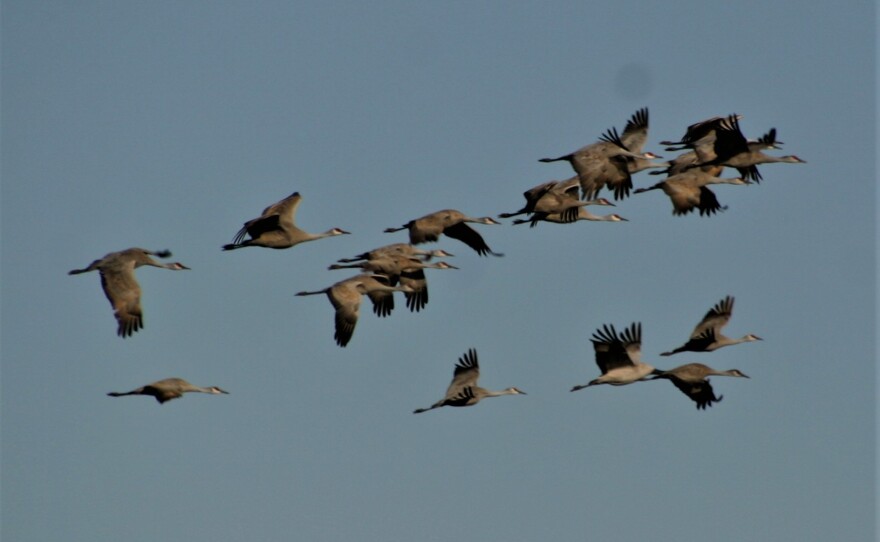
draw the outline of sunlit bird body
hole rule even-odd
[[[413,291],[409,286],[392,286],[387,283],[387,278],[381,275],[365,273],[338,282],[322,290],[297,292],[296,296],[303,296],[323,294],[327,296],[335,310],[335,327],[334,338],[340,347],[345,347],[351,339],[359,316],[359,310],[363,294],[367,295],[374,304],[387,302],[387,294],[397,291],[406,292]],[[386,308],[379,311],[385,312]]]
[[[410,221],[399,228],[385,228],[386,233],[409,230],[410,243],[415,245],[428,242],[438,241],[441,234],[463,242],[473,249],[481,256],[488,254],[496,256],[503,256],[503,254],[493,252],[477,231],[466,224],[469,223],[499,225],[501,224],[489,216],[477,218],[467,216],[460,211],[447,209],[435,212]]]
[[[493,391],[477,386],[480,372],[476,350],[472,348],[459,358],[454,370],[454,375],[443,399],[435,403],[431,407],[415,409],[414,413],[420,413],[445,406],[462,407],[475,405],[484,398],[508,395],[522,395],[526,393],[513,386],[500,391]]]
[[[663,357],[686,351],[697,352],[710,352],[726,346],[747,342],[763,340],[759,337],[750,333],[740,338],[736,339],[725,336],[721,333],[721,329],[727,324],[731,317],[734,305],[734,297],[726,296],[707,312],[694,329],[687,343],[671,351],[660,353]]]
[[[511,223],[515,225],[530,222],[533,228],[538,221],[545,220],[560,223],[570,223],[579,220],[585,220],[595,216],[588,212],[580,213],[581,209],[586,206],[593,205],[614,206],[614,204],[602,197],[586,201],[578,199],[579,185],[577,176],[564,181],[550,181],[532,188],[523,193],[527,204],[516,212],[499,214],[499,218],[508,218],[524,214],[533,215],[527,219],[516,219]]]
[[[633,193],[638,194],[657,189],[662,190],[669,198],[673,206],[673,215],[685,215],[697,209],[700,215],[708,216],[727,209],[719,203],[715,194],[707,186],[714,184],[722,184],[745,185],[750,183],[742,178],[726,178],[716,177],[700,169],[690,169],[686,171],[669,177],[664,180],[649,187],[636,189]]]
[[[278,249],[286,249],[301,243],[350,233],[339,228],[333,228],[321,233],[308,233],[295,225],[295,214],[303,198],[298,191],[275,203],[264,209],[260,217],[247,221],[235,236],[233,243],[224,245],[222,250],[232,250],[250,246],[254,246]],[[249,240],[244,238],[250,236]]]
[[[651,379],[668,379],[683,393],[696,403],[697,409],[704,409],[710,406],[715,402],[720,402],[724,396],[716,396],[707,376],[725,376],[750,378],[739,370],[734,369],[719,371],[700,363],[689,363],[667,371],[660,371]]]
[[[760,164],[775,163],[805,163],[805,161],[794,155],[776,157],[763,153],[761,148],[775,147],[775,128],[764,137],[773,139],[773,143],[768,146],[768,140],[758,140],[757,144],[749,142],[742,133],[738,121],[740,117],[736,115],[731,115],[718,121],[713,130],[714,137],[698,140],[694,144],[694,150],[698,157],[697,163],[687,167],[721,166],[735,168],[743,179],[756,182],[762,181],[762,176],[756,166]]]
[[[631,169],[640,170],[649,166],[640,160],[651,160],[659,157],[653,153],[641,151],[647,137],[648,123],[648,109],[644,108],[637,111],[628,122],[621,136],[615,128],[608,130],[601,136],[599,141],[581,148],[571,153],[555,158],[541,158],[540,162],[568,161],[577,174],[583,199],[593,199],[603,187],[613,192],[615,199],[622,199],[628,196],[632,187]]]
[[[445,261],[429,262],[412,257],[389,253],[384,256],[379,255],[375,258],[348,264],[333,264],[327,269],[334,270],[339,269],[358,268],[371,273],[384,275],[388,280],[389,285],[393,286],[400,284],[409,287],[412,291],[404,292],[407,306],[412,312],[418,312],[428,304],[428,290],[427,281],[424,271],[426,269],[459,269]],[[388,315],[394,309],[392,293],[387,293],[388,303],[374,304],[374,313],[383,317]]]
[[[343,258],[336,260],[341,263],[352,263],[364,260],[372,260],[388,256],[400,256],[421,258],[426,261],[430,260],[435,257],[453,257],[454,255],[442,249],[427,250],[418,248],[411,244],[407,243],[395,243],[373,249],[373,250],[359,254],[351,258]]]
[[[593,343],[596,363],[601,372],[601,376],[583,385],[577,385],[572,388],[572,392],[594,385],[607,384],[618,386],[630,384],[642,380],[651,375],[660,373],[654,367],[641,361],[641,323],[632,323],[629,328],[625,328],[622,333],[618,334],[613,325],[605,325],[594,332],[591,342]]]
[[[118,323],[117,335],[124,338],[143,328],[143,316],[140,302],[141,290],[135,276],[135,269],[142,266],[150,266],[173,270],[188,270],[189,268],[178,262],[162,263],[155,261],[151,256],[166,258],[172,256],[169,251],[151,251],[140,248],[130,248],[126,250],[110,253],[98,260],[93,261],[88,267],[69,271],[70,276],[96,270],[100,273],[102,288],[114,311],[114,315]]]
[[[128,392],[111,392],[106,395],[117,397],[133,395],[139,395],[152,396],[161,404],[170,400],[182,397],[183,394],[189,392],[195,392],[211,394],[227,394],[230,393],[216,386],[204,387],[195,386],[180,378],[166,378],[138,388]]]

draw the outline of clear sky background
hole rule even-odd
[[[59,2],[6,0],[2,5],[2,539],[11,542],[153,540],[486,541],[875,540],[876,503],[876,4],[868,1],[633,2]],[[681,137],[687,125],[711,116],[739,113],[748,138],[776,127],[785,149],[809,163],[765,165],[761,185],[715,189],[728,211],[713,217],[672,217],[670,201],[658,191],[632,196],[613,209],[631,222],[476,227],[503,258],[482,257],[451,238],[434,245],[454,253],[457,270],[430,273],[430,305],[417,315],[402,307],[380,320],[366,307],[348,348],[333,342],[333,312],[325,297],[295,298],[295,291],[320,289],[350,274],[325,268],[338,259],[407,237],[382,230],[446,207],[480,217],[519,209],[525,188],[572,175],[567,163],[541,164],[537,158],[568,153],[625,122],[640,106],[650,108],[649,150],[671,157],[658,142]],[[663,369],[693,361],[745,371],[752,379],[713,378],[722,402],[703,412],[666,381],[568,391],[598,375],[589,336],[605,322],[621,328],[635,320],[643,324],[643,359]],[[96,273],[72,277],[66,271],[130,246],[169,250],[192,271],[139,270],[146,329],[122,340]],[[294,190],[304,195],[297,222],[311,232],[338,226],[354,234],[280,250],[221,251],[244,222]],[[529,395],[487,400],[473,408],[411,413],[442,398],[458,356],[473,346],[479,352],[485,388],[520,387]],[[766,339],[704,355],[657,356],[684,341],[703,313],[727,294],[737,298],[727,335],[754,333]],[[161,406],[149,397],[106,397],[171,375],[230,390],[230,396],[191,395]],[[637,188],[660,180],[640,172]]]

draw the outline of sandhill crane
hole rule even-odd
[[[720,205],[714,193],[706,186],[710,184],[729,184],[742,185],[749,184],[749,181],[739,178],[726,178],[716,177],[700,169],[690,169],[682,173],[671,176],[660,182],[650,187],[636,189],[633,193],[637,194],[660,188],[671,200],[673,207],[673,215],[686,215],[695,209],[699,209],[699,214],[708,216],[728,208]]]
[[[713,166],[723,166],[737,169],[742,178],[759,183],[762,177],[756,166],[765,163],[805,163],[805,161],[794,155],[776,157],[765,154],[757,147],[767,142],[761,142],[757,145],[750,145],[740,129],[737,115],[731,115],[719,122],[714,131],[715,136],[710,145],[702,145],[697,141],[694,148],[699,159],[698,163],[688,167]],[[771,134],[775,141],[775,128]]]
[[[522,194],[526,199],[526,205],[517,212],[499,214],[499,218],[507,218],[529,213],[535,215],[529,220],[515,220],[512,224],[519,224],[536,220],[542,220],[549,215],[554,215],[555,222],[564,223],[573,222],[579,219],[579,208],[590,205],[600,205],[615,206],[605,198],[583,201],[578,199],[578,177],[573,177],[565,181],[551,181],[532,188]],[[588,213],[583,216],[595,216]]]
[[[256,246],[277,249],[286,249],[301,243],[351,233],[339,228],[333,228],[321,233],[308,233],[295,225],[295,214],[303,198],[297,191],[264,209],[260,217],[247,221],[235,236],[233,243],[224,245],[223,250],[231,250],[251,246]],[[245,239],[246,235],[250,235],[250,239]]]
[[[491,217],[482,217],[478,218],[470,217],[456,210],[447,210],[435,212],[410,221],[399,228],[387,228],[383,231],[387,233],[400,231],[405,229],[409,230],[410,243],[415,244],[437,241],[442,234],[463,242],[469,246],[482,256],[489,254],[496,256],[503,256],[503,254],[493,252],[479,234],[466,223],[501,225]]]
[[[359,254],[352,258],[342,258],[336,261],[343,263],[352,263],[364,260],[371,260],[381,258],[390,255],[398,255],[408,257],[417,257],[428,261],[435,257],[453,257],[454,255],[442,249],[427,250],[418,248],[408,243],[396,243],[387,245]]]
[[[429,407],[416,409],[414,413],[421,413],[444,406],[463,407],[475,405],[484,398],[508,395],[525,395],[526,393],[513,386],[500,391],[493,391],[477,386],[479,375],[479,365],[476,350],[472,348],[459,358],[454,370],[454,376],[447,390],[444,398]]]
[[[542,200],[545,195],[554,192],[559,196],[564,195],[569,197],[569,199],[576,200],[579,187],[577,177],[574,177],[562,182],[554,180],[542,183],[523,192],[523,196],[526,200],[526,204],[518,211],[498,214],[498,218],[509,218],[525,214],[535,213],[538,202]]]
[[[69,271],[70,276],[96,270],[100,273],[102,288],[114,311],[114,315],[118,323],[117,335],[124,338],[143,328],[143,317],[140,303],[141,291],[134,272],[136,268],[145,265],[174,270],[188,270],[189,268],[178,262],[168,263],[159,263],[149,256],[164,258],[171,257],[171,251],[150,251],[140,248],[131,248],[124,250],[110,253],[98,260],[93,261],[88,267]]]
[[[715,396],[714,391],[707,377],[712,375],[750,378],[737,369],[732,369],[724,371],[719,371],[700,363],[689,363],[667,371],[661,371],[649,380],[668,379],[681,391],[696,403],[697,409],[704,409],[716,402],[720,402],[724,396]]]
[[[622,199],[628,196],[632,187],[630,166],[637,170],[644,169],[644,163],[640,162],[630,165],[633,160],[651,160],[659,157],[653,153],[640,151],[646,139],[648,124],[648,109],[644,108],[635,113],[625,127],[623,135],[619,135],[615,128],[610,129],[603,134],[598,142],[588,145],[568,154],[555,158],[541,158],[540,162],[568,161],[577,174],[584,199],[593,199],[604,186],[614,192],[614,199]]]
[[[428,289],[424,269],[459,269],[445,261],[427,262],[415,258],[389,254],[385,256],[349,264],[333,264],[327,268],[331,270],[351,268],[359,268],[365,271],[386,276],[390,285],[400,284],[410,287],[413,291],[405,293],[407,308],[416,313],[426,306],[428,299]],[[387,316],[394,309],[392,293],[387,293],[387,303],[374,303],[374,313],[381,317]]]
[[[152,396],[161,404],[170,400],[182,397],[183,394],[189,392],[197,392],[211,394],[227,394],[230,393],[216,386],[204,387],[196,386],[181,378],[166,378],[127,392],[110,392],[106,395],[113,397],[117,397],[133,395],[141,395]]]
[[[392,286],[387,283],[386,277],[376,274],[365,273],[341,281],[321,290],[313,291],[302,291],[295,294],[299,296],[304,296],[322,294],[326,294],[335,310],[335,327],[334,338],[340,347],[345,347],[351,339],[358,319],[362,295],[368,295],[374,303],[381,303],[385,293],[399,291],[411,293],[412,289],[408,286]]]
[[[660,141],[662,145],[673,146],[665,148],[668,151],[673,151],[682,150],[686,148],[694,148],[698,141],[704,140],[708,137],[714,137],[714,132],[728,117],[717,116],[701,121],[697,122],[687,127],[685,135],[678,141]],[[743,119],[742,115],[732,115],[737,120]]]
[[[614,222],[627,221],[629,220],[615,213],[604,215],[596,215],[592,213],[584,207],[579,207],[576,214],[573,218],[559,213],[537,214],[528,219],[516,219],[511,223],[515,225],[529,223],[530,227],[534,227],[542,221],[560,224],[566,224],[578,221],[601,221]],[[592,205],[613,205],[602,198],[585,203]],[[604,204],[599,202],[604,200]]]
[[[650,375],[660,373],[654,367],[641,361],[641,323],[632,323],[630,327],[624,329],[622,333],[618,335],[613,325],[604,325],[593,334],[592,341],[594,348],[596,362],[601,372],[601,376],[584,385],[577,385],[572,388],[572,392],[594,385],[607,384],[618,386],[630,384],[645,379]]]
[[[710,352],[726,346],[763,339],[751,333],[737,339],[727,337],[722,334],[721,330],[731,318],[734,304],[734,297],[726,296],[707,312],[694,329],[687,343],[671,351],[665,352],[659,355],[668,356],[685,351],[698,352]]]
[[[697,151],[691,151],[683,153],[666,163],[666,167],[662,169],[658,169],[649,173],[652,175],[659,175],[663,174],[670,176],[682,173],[694,167],[699,167],[704,171],[714,176],[719,176],[724,166],[714,166],[700,165],[700,159],[697,155]],[[766,149],[778,149],[782,142],[776,140],[776,130],[774,128],[756,140],[750,140],[747,142],[748,148],[751,152],[760,151]]]

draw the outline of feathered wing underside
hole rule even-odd
[[[334,338],[340,347],[345,347],[351,339],[359,316],[359,302],[353,306],[347,305],[336,310],[334,317],[335,325]]]
[[[157,388],[153,385],[148,385],[143,387],[143,394],[152,396],[161,404],[168,401],[182,397],[182,393],[178,391]]]
[[[490,248],[478,232],[463,222],[459,222],[450,226],[446,227],[443,233],[449,237],[463,242],[476,251],[479,255],[483,256],[490,253],[494,254]]]
[[[694,329],[691,335],[691,339],[695,339],[700,337],[710,330],[717,332],[727,324],[732,315],[734,300],[733,296],[727,296],[712,307],[704,316]]]
[[[339,346],[345,347],[351,339],[359,316],[359,311],[361,300],[361,295],[353,288],[349,282],[344,281],[335,285],[330,288],[328,296],[335,310],[334,319],[335,324],[334,333],[334,338]]]
[[[373,313],[380,317],[385,317],[391,314],[394,308],[394,303],[393,292],[385,291],[371,291],[367,294],[373,304]]]
[[[704,186],[699,188],[699,199],[697,205],[700,216],[710,216],[719,212],[727,209],[727,206],[720,204],[715,193],[711,191],[708,187]]]
[[[619,336],[613,325],[605,325],[594,333],[592,340],[594,347],[596,363],[603,375],[616,368],[633,366],[640,361],[640,344],[641,328],[640,324],[633,323],[630,328],[625,329]]]
[[[143,327],[143,317],[140,302],[141,290],[135,278],[133,265],[125,267],[119,267],[109,270],[101,269],[100,273],[102,287],[113,308],[115,317],[118,323],[117,334],[122,338],[128,337]]]
[[[281,231],[286,227],[290,228],[294,227],[295,213],[302,199],[299,193],[295,193],[265,208],[260,217],[247,221],[237,233],[233,241],[234,245],[242,244],[245,240],[245,236],[249,235],[252,239],[257,239],[268,232]]]
[[[425,274],[423,269],[404,270],[400,276],[400,284],[412,288],[413,292],[405,292],[406,306],[413,312],[418,312],[427,305],[429,299],[428,292],[428,286]]]
[[[474,392],[474,389],[471,385],[462,389],[460,389],[458,393],[452,396],[448,395],[438,403],[441,406],[450,406],[461,407],[475,404],[478,400]]]
[[[476,349],[471,348],[459,358],[458,362],[455,367],[453,378],[446,392],[446,399],[458,396],[464,389],[476,386],[479,376],[479,366]]]
[[[649,123],[648,108],[644,107],[635,112],[625,126],[620,138],[623,144],[631,151],[637,153],[641,152],[647,139]]]
[[[281,221],[279,215],[270,215],[248,221],[235,237],[234,243],[239,244],[244,240],[245,234],[249,235],[252,239],[257,239],[268,233],[282,230]]]
[[[265,208],[260,216],[267,217],[271,215],[282,215],[293,222],[296,211],[302,200],[301,196],[298,192],[294,192],[293,194]]]
[[[715,396],[714,391],[708,379],[703,380],[696,382],[687,382],[673,376],[668,378],[678,389],[696,403],[697,409],[704,409],[716,402],[720,402],[724,396]]]

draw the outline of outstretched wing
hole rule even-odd
[[[479,255],[484,256],[489,253],[494,254],[490,248],[478,232],[463,222],[459,222],[455,224],[447,227],[442,231],[445,235],[463,242],[476,251]]]
[[[114,311],[114,315],[118,323],[117,335],[124,338],[130,336],[143,327],[143,320],[140,302],[141,291],[134,275],[133,264],[129,266],[116,266],[111,269],[101,269],[100,272],[102,288]]]
[[[634,323],[619,336],[613,325],[604,325],[594,333],[592,338],[595,354],[595,360],[601,372],[605,374],[611,370],[622,367],[633,366],[640,361],[640,346],[641,328],[640,323]]]
[[[455,367],[453,378],[446,392],[446,399],[453,398],[461,394],[466,388],[470,388],[476,386],[479,376],[479,364],[476,350],[471,348],[459,358],[458,362]]]
[[[715,402],[720,402],[724,396],[715,396],[714,391],[708,379],[697,382],[686,382],[680,379],[673,377],[669,378],[678,389],[696,403],[697,409],[704,409],[710,406]]]
[[[735,299],[731,296],[727,296],[712,307],[704,316],[694,329],[690,337],[692,339],[696,339],[704,335],[711,330],[712,334],[719,332],[728,322],[731,317]]]

